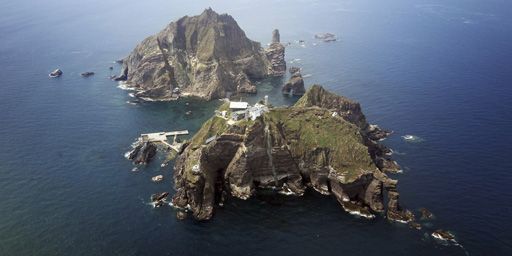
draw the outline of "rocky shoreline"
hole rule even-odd
[[[231,122],[216,116],[206,122],[177,159],[175,167],[174,178],[176,192],[172,199],[173,205],[180,209],[189,209],[193,217],[199,220],[206,220],[212,218],[215,207],[231,196],[242,199],[246,199],[254,195],[258,189],[272,187],[278,191],[300,196],[309,188],[324,195],[333,195],[347,212],[369,218],[374,218],[376,214],[386,212],[388,219],[400,222],[411,222],[414,218],[413,214],[400,206],[396,180],[391,179],[384,173],[398,167],[389,157],[384,157],[387,149],[371,138],[381,139],[389,134],[367,123],[358,103],[331,93],[315,85],[294,106],[287,108],[271,108],[254,120]],[[385,192],[389,199],[386,207],[384,200]],[[216,136],[212,141],[204,142],[212,136]]]

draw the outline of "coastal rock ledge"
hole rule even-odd
[[[258,107],[265,110],[258,117],[235,120],[225,117],[230,115],[229,103],[223,104],[217,112],[228,114],[216,115],[208,120],[191,140],[176,161],[174,175],[175,193],[172,200],[172,205],[179,209],[180,216],[187,212],[192,214],[197,220],[207,220],[211,218],[217,205],[222,205],[230,196],[242,199],[248,199],[262,189],[270,189],[284,194],[302,196],[308,187],[324,195],[333,195],[347,212],[369,218],[374,218],[376,213],[385,213],[391,221],[410,222],[415,218],[410,212],[402,208],[398,201],[397,181],[389,178],[385,172],[400,168],[387,156],[390,150],[376,142],[389,133],[381,130],[376,126],[368,124],[359,104],[347,98],[331,93],[314,84],[295,105],[286,108]]]
[[[281,71],[284,59],[284,50],[278,42],[271,45],[279,51],[274,51],[270,54],[262,48],[260,43],[248,39],[233,17],[227,14],[218,14],[211,9],[207,9],[199,16],[185,16],[170,24],[157,34],[149,37],[144,40],[132,51],[130,55],[122,60],[123,65],[121,73],[115,80],[125,82],[127,87],[138,91],[134,96],[156,100],[168,100],[181,96],[192,96],[207,100],[221,98],[238,93],[256,93],[256,87],[252,81],[270,76],[274,76]]]

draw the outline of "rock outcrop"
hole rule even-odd
[[[289,68],[289,73],[293,75],[294,74],[301,71],[301,68],[293,66]]]
[[[178,157],[175,165],[174,180],[176,192],[173,197],[172,204],[179,209],[185,209],[197,219],[206,220],[211,218],[215,208],[230,196],[242,199],[246,199],[256,194],[258,190],[271,188],[286,194],[303,195],[306,189],[310,188],[324,195],[333,195],[347,212],[373,219],[376,213],[386,212],[385,193],[392,199],[387,204],[388,217],[391,210],[392,218],[401,219],[406,212],[398,205],[397,181],[390,179],[376,163],[376,149],[372,149],[377,143],[368,136],[367,123],[358,103],[325,91],[322,87],[314,85],[294,106],[287,108],[271,108],[254,120],[229,121],[216,115],[206,122]],[[220,109],[228,109],[226,102]]]
[[[304,81],[302,76],[300,72],[298,71],[294,73],[293,73],[289,81],[283,86],[282,91],[283,94],[296,95],[303,95],[305,92]]]
[[[50,73],[49,76],[49,77],[54,78],[59,77],[63,74],[62,70],[58,69],[56,69]]]
[[[275,29],[272,36],[272,42],[269,47],[265,50],[267,57],[270,62],[270,66],[268,71],[269,75],[274,76],[283,76],[286,72],[285,49],[284,45],[280,44],[280,37],[279,30]]]
[[[321,40],[324,42],[333,42],[337,40],[336,36],[334,34],[330,33],[318,33],[320,34],[316,34],[315,37],[316,39]]]
[[[160,193],[154,194],[151,196],[151,200],[154,206],[155,207],[159,207],[165,204],[165,200],[169,194],[169,192],[162,192]]]
[[[129,153],[128,158],[128,159],[133,161],[133,163],[138,164],[146,164],[150,162],[152,158],[156,155],[157,150],[157,146],[154,143],[150,142],[141,142],[136,145],[133,150]]]
[[[180,87],[181,96],[193,96],[208,100],[218,98],[223,98],[232,93],[245,92],[253,93],[257,89],[250,81],[268,76],[271,65],[266,53],[260,44],[247,38],[244,32],[230,15],[225,14],[219,15],[211,9],[206,9],[201,15],[190,17],[186,16],[170,24],[157,34],[149,37],[142,41],[123,62],[122,73],[114,80],[126,82],[127,86],[137,90],[136,96],[162,100],[172,99],[172,91]]]

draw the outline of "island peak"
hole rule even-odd
[[[159,100],[168,100],[184,96],[192,96],[207,100],[221,98],[238,93],[256,93],[256,86],[252,81],[275,75],[280,75],[278,65],[283,65],[284,59],[284,47],[279,43],[274,43],[270,53],[262,48],[260,43],[250,40],[239,26],[233,17],[227,14],[219,14],[209,7],[198,16],[185,16],[171,23],[157,34],[149,37],[142,41],[123,62],[122,73],[116,80],[125,82],[128,88],[137,90],[134,96]]]

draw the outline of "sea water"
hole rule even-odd
[[[0,19],[0,255],[402,255],[512,255],[511,188],[512,72],[512,4],[506,1],[460,1],[367,1],[164,1],[69,1],[48,0],[44,1],[1,1]],[[334,198],[307,192],[303,197],[261,196],[245,201],[230,199],[208,222],[178,221],[171,207],[154,208],[147,204],[152,193],[172,190],[172,163],[161,168],[162,157],[132,173],[134,166],[122,156],[141,133],[186,129],[193,133],[212,115],[219,102],[182,101],[129,104],[133,98],[107,77],[120,71],[113,61],[124,57],[144,38],[157,32],[171,21],[185,15],[195,15],[210,6],[218,12],[231,14],[251,39],[267,44],[274,28],[280,29],[282,41],[292,43],[286,50],[288,65],[302,67],[307,86],[317,83],[336,93],[344,95],[360,102],[369,121],[394,132],[384,143],[400,154],[393,155],[405,172],[397,175],[402,204],[412,211],[424,206],[436,215],[420,232],[401,224],[388,222],[380,216],[370,221],[344,212]],[[268,80],[258,83],[258,95],[242,99],[255,102],[267,94],[272,105],[291,105],[297,100],[279,93],[285,78]],[[437,243],[429,234],[439,228],[451,231],[463,248]],[[315,41],[314,33],[329,32],[337,35],[338,41],[330,43]],[[65,72],[61,78],[50,79],[47,74],[59,67]],[[424,139],[418,143],[410,143],[401,139],[406,134]],[[154,184],[150,177],[162,174],[164,182]],[[82,78],[80,72],[95,71],[94,77]]]

